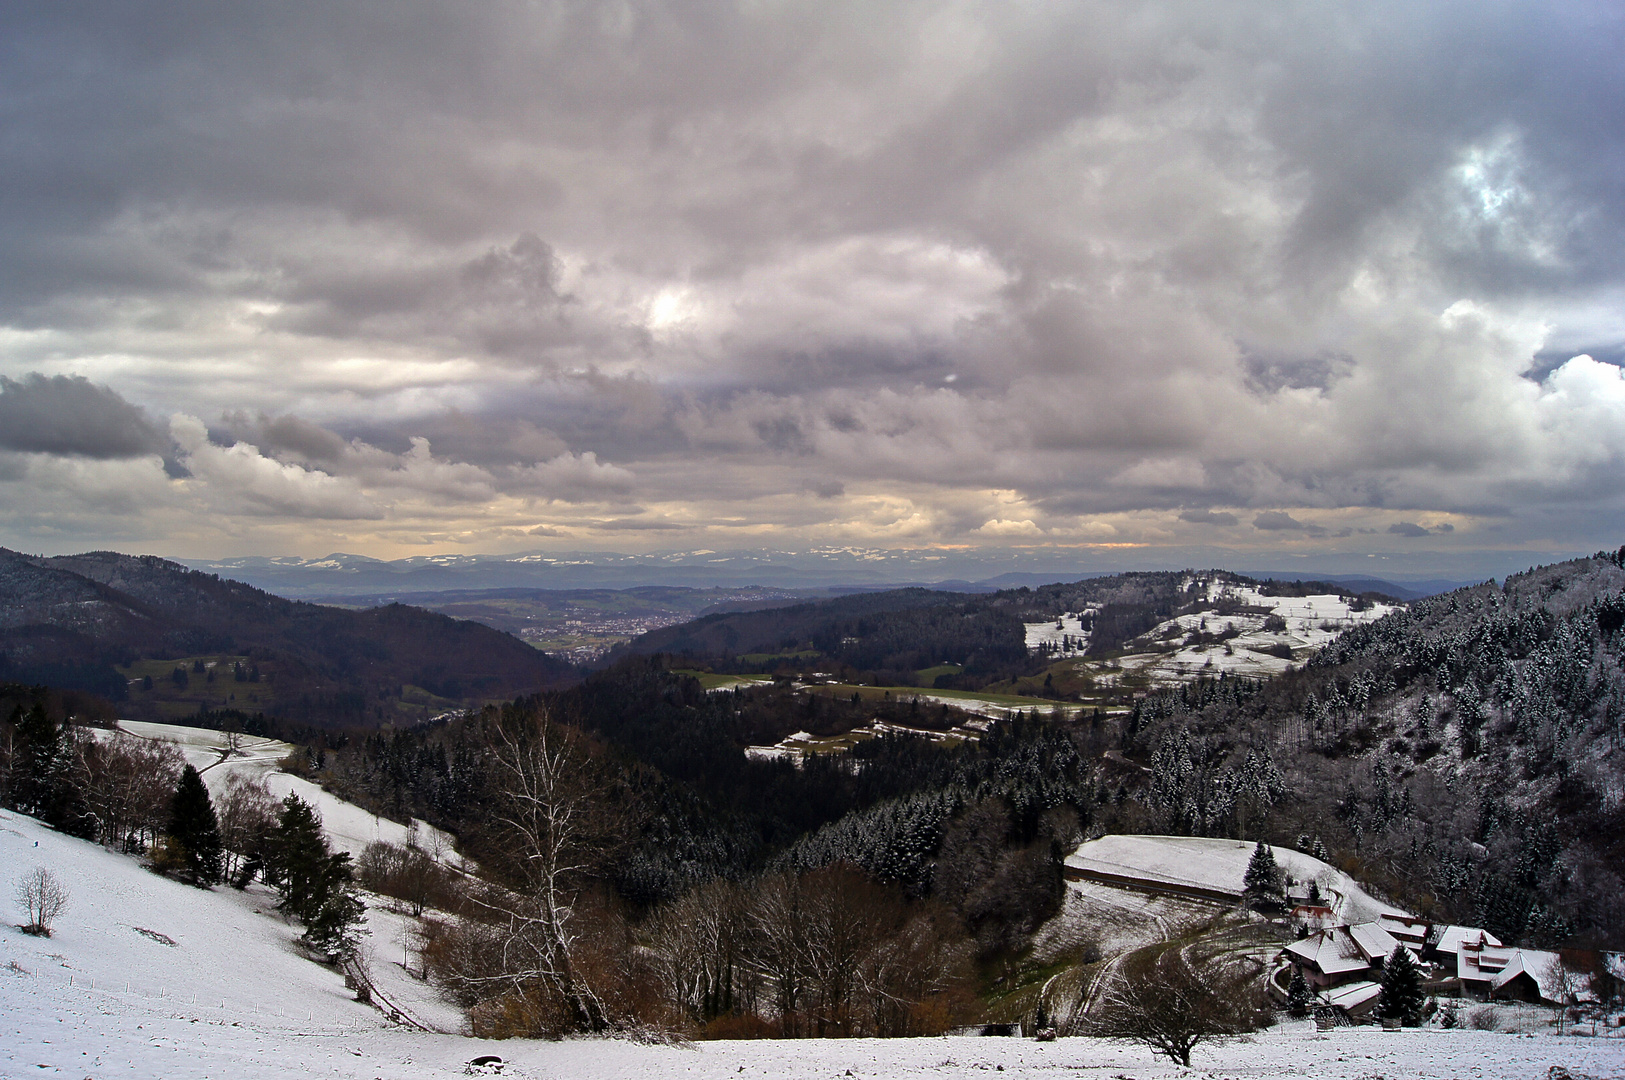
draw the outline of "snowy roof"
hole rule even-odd
[[[1386,931],[1397,939],[1404,941],[1408,944],[1420,944],[1425,940],[1431,927],[1430,923],[1426,920],[1393,912],[1386,912],[1379,916],[1377,923]]]
[[[1348,927],[1347,932],[1362,955],[1369,961],[1375,961],[1388,957],[1401,942],[1379,924],[1372,922]]]
[[[1347,927],[1338,927],[1315,932],[1287,947],[1284,951],[1328,975],[1368,969],[1370,964],[1349,933]]]
[[[1455,954],[1465,947],[1469,949],[1478,949],[1485,946],[1500,947],[1502,942],[1481,928],[1450,925],[1443,928],[1440,938],[1435,947],[1437,952]]]
[[[1351,1011],[1358,1011],[1360,1007],[1372,1002],[1380,995],[1380,984],[1373,981],[1358,981],[1341,986],[1325,992],[1322,996],[1329,1004]]]
[[[1109,835],[1084,843],[1066,859],[1066,865],[1077,870],[1140,880],[1152,884],[1182,885],[1220,892],[1239,900],[1242,895],[1245,872],[1256,846],[1251,842],[1214,838],[1137,835]],[[1324,862],[1282,845],[1270,848],[1279,868],[1299,881],[1318,881],[1328,904],[1345,921],[1366,921],[1394,908],[1366,894],[1352,878]]]
[[[1526,973],[1534,983],[1542,1001],[1565,1003],[1572,994],[1578,1001],[1596,1000],[1589,987],[1589,979],[1576,973],[1567,989],[1562,985],[1561,960],[1559,953],[1540,950],[1516,949],[1506,965],[1495,977],[1492,984],[1494,989],[1499,989]]]

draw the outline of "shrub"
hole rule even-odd
[[[66,908],[69,896],[66,889],[47,868],[40,866],[18,880],[15,887],[15,900],[23,908],[27,922],[20,928],[26,933],[43,937],[50,937],[53,924]]]
[[[1498,1026],[1498,1012],[1494,1007],[1485,1005],[1469,1012],[1466,1018],[1468,1027],[1474,1030],[1487,1031],[1495,1031]]]

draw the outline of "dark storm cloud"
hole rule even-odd
[[[17,381],[0,374],[0,449],[100,459],[118,459],[165,452],[170,442],[141,409],[125,400],[115,391],[78,376],[47,376],[34,372]]]
[[[1390,534],[1414,538],[1428,535],[1428,530],[1413,522],[1397,522],[1390,525],[1386,531]]]
[[[132,460],[170,445],[135,401],[189,433],[169,473],[194,477],[153,533],[187,532],[240,497],[300,520],[387,520],[369,542],[647,526],[609,503],[647,505],[656,527],[677,519],[915,543],[998,533],[1068,542],[1169,542],[1169,530],[1269,544],[1330,543],[1453,514],[1458,542],[1494,506],[1513,537],[1589,536],[1625,525],[1625,398],[1615,354],[1625,278],[1625,20],[1614,5],[1234,3],[1016,5],[439,3],[312,5],[49,4],[10,11],[0,34],[0,373],[26,389],[28,371],[87,373],[75,400],[112,410],[82,431],[16,405],[0,447],[44,441],[81,460]]]
[[[326,463],[337,461],[343,454],[346,444],[341,437],[315,424],[296,416],[289,415],[273,417],[262,413],[252,417],[237,411],[223,418],[224,437],[221,441],[243,440],[254,444],[264,451],[274,454],[288,453],[308,461]]]

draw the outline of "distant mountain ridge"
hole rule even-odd
[[[390,560],[337,552],[315,560],[289,556],[177,561],[194,569],[242,581],[278,595],[300,599],[502,589],[629,589],[642,587],[733,588],[749,586],[801,590],[815,588],[865,589],[916,586],[966,592],[984,592],[1109,576],[1133,567],[1105,569],[1086,566],[1087,555],[1050,549],[905,550],[847,546],[788,551],[761,549],[722,551],[703,549],[638,554],[592,551],[430,555]],[[1248,577],[1284,580],[1319,580],[1411,599],[1483,580],[1432,580],[1407,584],[1373,576],[1310,572],[1243,571]],[[1199,559],[1183,565],[1212,565]]]
[[[155,557],[100,552],[42,558],[0,548],[0,679],[95,691],[116,700],[126,697],[129,677],[115,668],[140,660],[240,657],[278,673],[257,699],[263,711],[298,719],[390,719],[404,686],[422,687],[428,695],[461,703],[508,697],[573,680],[572,668],[495,629],[402,605],[352,612],[285,599],[251,586]]]

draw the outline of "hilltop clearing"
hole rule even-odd
[[[766,674],[803,681],[970,693],[995,706],[998,696],[1036,698],[1118,710],[1146,690],[1226,673],[1262,679],[1287,670],[1352,626],[1380,618],[1402,606],[1390,596],[1359,594],[1325,583],[1256,581],[1220,571],[1133,573],[979,595],[903,588],[743,613],[719,613],[645,634],[611,656],[664,653],[714,674]]]

